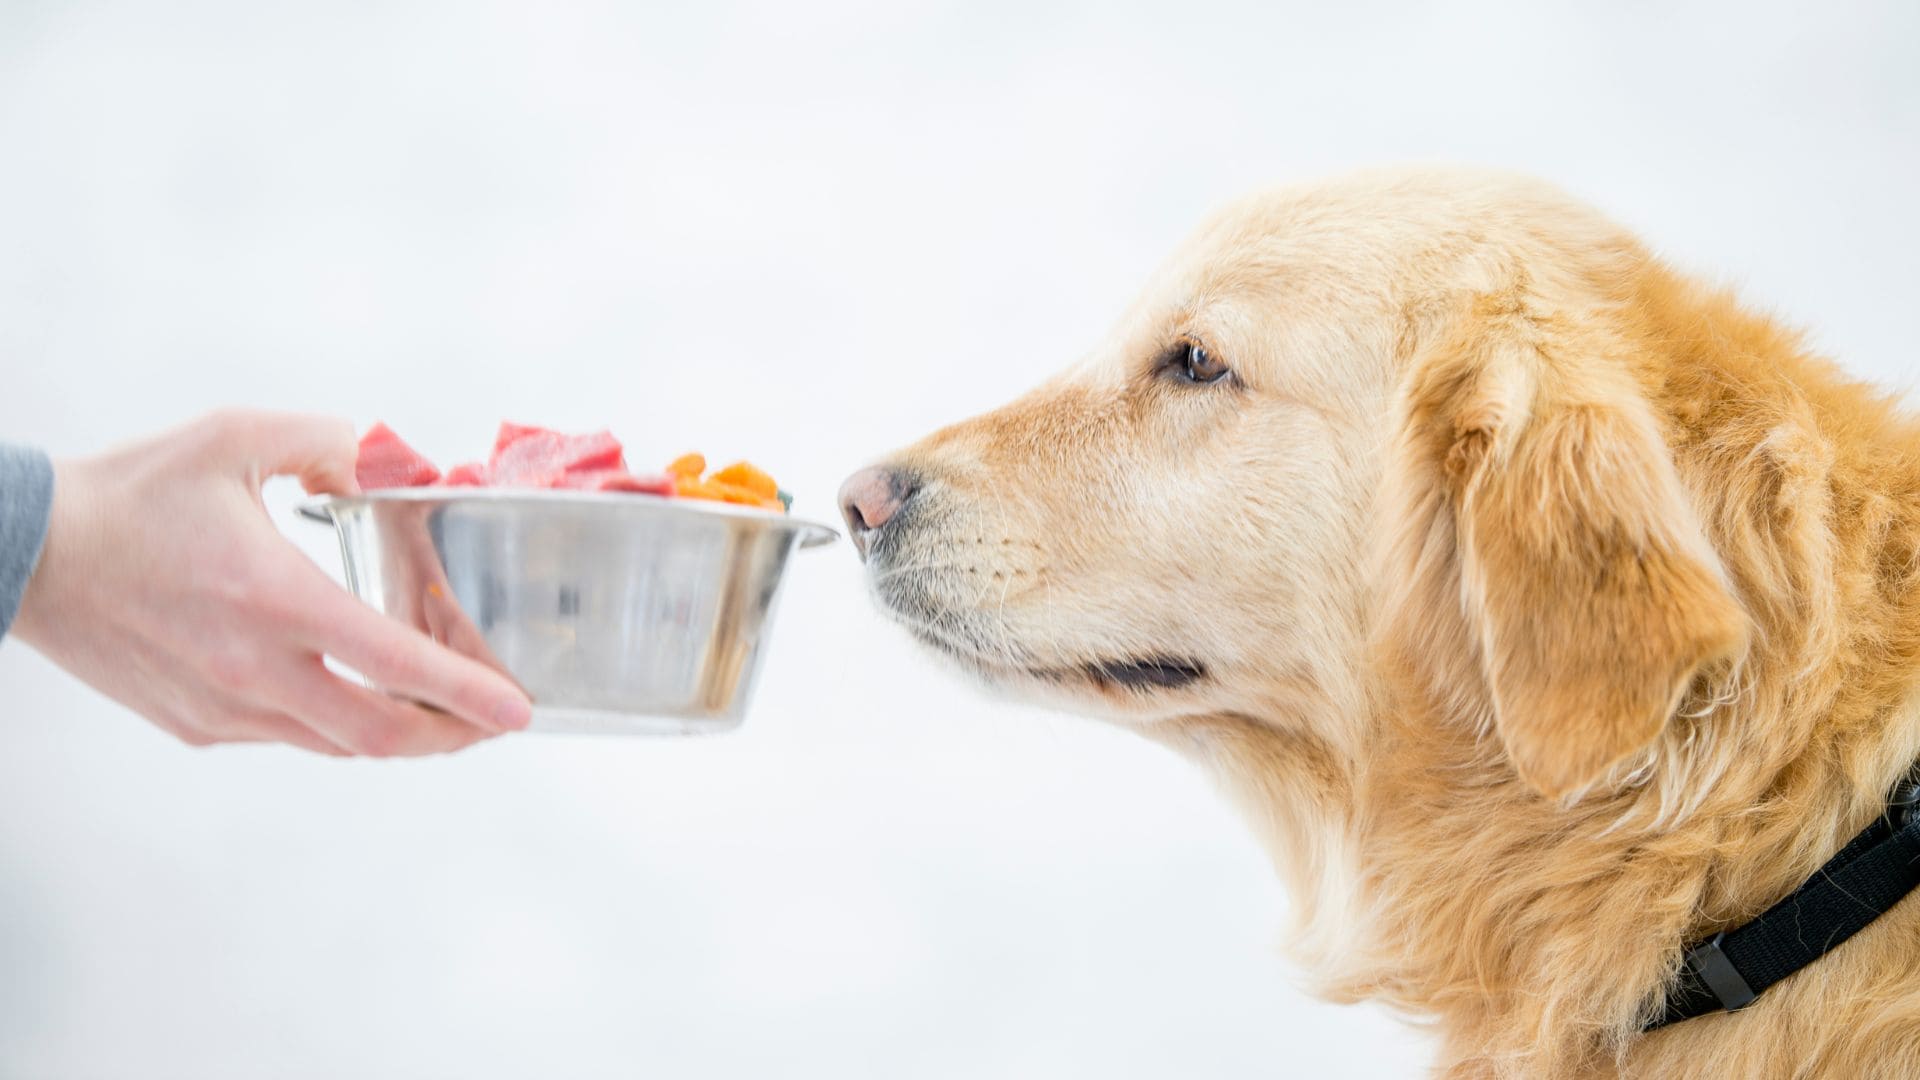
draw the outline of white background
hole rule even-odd
[[[478,454],[498,417],[622,433],[642,464],[694,448],[769,464],[813,515],[828,515],[838,479],[874,454],[1016,394],[1092,342],[1166,250],[1213,204],[1244,189],[1357,165],[1431,158],[1510,165],[1548,175],[1609,209],[1683,264],[1738,283],[1860,374],[1911,387],[1917,372],[1920,7],[1896,0],[1793,14],[1779,6],[1248,4],[1243,7],[906,3],[702,4],[674,14],[621,3],[3,3],[0,20],[0,436],[81,454],[231,402],[385,419],[442,461]],[[9,1077],[1342,1077],[1411,1075],[1429,1058],[1427,1039],[1380,1011],[1322,1005],[1297,992],[1275,948],[1284,902],[1260,854],[1199,776],[1164,752],[1106,728],[991,703],[918,654],[871,612],[845,545],[797,561],[754,715],[738,734],[699,742],[518,736],[428,763],[333,762],[270,747],[189,751],[106,704],[16,644],[0,650],[0,1074]],[[274,490],[284,527],[329,569],[338,565],[327,534],[285,518],[290,493]]]

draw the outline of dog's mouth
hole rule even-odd
[[[1208,667],[1198,660],[1170,655],[1095,661],[1068,667],[1029,665],[1003,649],[983,648],[982,636],[959,624],[938,628],[923,624],[910,627],[917,638],[924,644],[968,666],[985,677],[998,678],[1024,676],[1048,683],[1090,685],[1100,691],[1138,693],[1186,688],[1208,677]]]
[[[1167,656],[1091,662],[1070,668],[1030,668],[1024,674],[1054,684],[1071,683],[1090,684],[1097,690],[1112,692],[1145,692],[1184,688],[1205,679],[1208,673],[1206,665],[1196,660]]]
[[[934,592],[928,576],[891,567],[898,553],[876,542],[868,553],[869,584],[881,609],[911,632],[922,643],[992,681],[1029,679],[1064,687],[1080,686],[1110,695],[1131,695],[1182,689],[1207,679],[1208,665],[1190,656],[1167,652],[1086,660],[1037,656],[996,614],[954,606],[950,598]]]
[[[1147,658],[1099,662],[1085,665],[1081,672],[1083,676],[1097,685],[1132,690],[1175,689],[1200,681],[1207,673],[1204,665],[1192,659],[1168,657]]]

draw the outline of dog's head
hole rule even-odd
[[[1165,266],[1112,334],[1085,360],[1018,402],[942,431],[847,482],[841,500],[880,604],[921,640],[1004,690],[1143,724],[1187,714],[1231,712],[1330,729],[1345,722],[1384,646],[1456,714],[1497,733],[1519,775],[1549,794],[1578,789],[1653,742],[1702,668],[1738,650],[1745,625],[1680,481],[1645,383],[1659,368],[1627,295],[1645,257],[1625,233],[1551,189],[1514,178],[1445,172],[1377,174],[1245,200],[1207,223]]]

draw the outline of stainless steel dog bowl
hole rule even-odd
[[[317,500],[299,508],[302,515],[336,528],[350,590],[373,607],[509,675],[528,691],[535,704],[532,727],[540,730],[673,734],[722,731],[739,725],[749,703],[788,558],[798,548],[827,544],[838,534],[825,526],[767,511],[707,502],[640,495],[538,490],[415,488]]]

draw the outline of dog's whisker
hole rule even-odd
[[[930,559],[925,561],[897,566],[890,566],[872,576],[871,583],[877,585],[905,575],[927,573],[935,573],[964,568],[967,564],[955,559]]]

